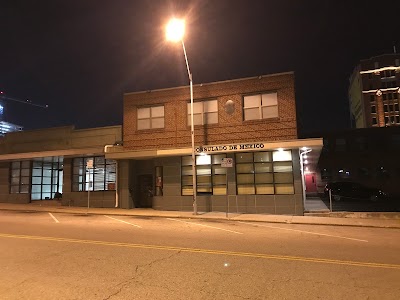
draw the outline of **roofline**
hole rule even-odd
[[[400,56],[400,53],[386,53],[388,54],[383,54],[375,56],[369,57],[371,58],[361,59],[360,62],[364,61],[373,60],[371,59],[387,56]]]
[[[269,77],[287,75],[294,75],[294,71],[290,71],[286,72],[283,72],[271,74],[262,75],[249,77],[235,79],[218,81],[206,83],[201,83],[193,85],[194,87],[197,86],[211,85],[225,83],[240,81],[255,79],[260,79],[265,77]],[[173,87],[158,89],[142,91],[132,92],[128,92],[123,94],[124,96],[127,95],[131,95],[144,93],[155,92],[165,91],[183,88],[189,87],[186,84],[185,86],[181,86]]]

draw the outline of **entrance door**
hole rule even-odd
[[[148,174],[144,175],[139,175],[138,178],[138,191],[136,207],[143,208],[150,208],[152,207],[153,187],[153,176]]]
[[[316,178],[316,174],[314,173],[307,173],[306,175],[305,173],[306,191],[308,193],[316,193],[317,191]]]

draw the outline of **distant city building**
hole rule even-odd
[[[3,121],[0,121],[0,136],[4,136],[5,134],[9,132],[22,131],[23,129],[23,127],[18,125]]]
[[[400,54],[394,53],[377,56],[363,60],[356,66],[350,78],[349,95],[350,113],[354,128],[360,128],[400,126],[399,108],[400,92]]]
[[[24,127],[14,124],[4,121],[4,106],[0,101],[0,136],[5,136],[3,135],[9,132],[22,131]]]

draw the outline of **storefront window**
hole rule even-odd
[[[116,160],[106,160],[103,155],[98,157],[89,157],[73,158],[73,168],[72,191],[94,191],[111,190],[115,190],[116,174]],[[93,168],[87,168],[87,164],[91,159],[93,162]]]
[[[10,193],[14,194],[15,193],[22,193],[26,194],[29,193],[30,179],[30,161],[16,161],[11,163],[10,184]]]
[[[197,193],[198,194],[226,195],[226,168],[221,167],[222,158],[226,158],[226,154],[220,154],[216,155],[200,155],[196,156],[196,171]],[[182,180],[182,195],[193,195],[192,161],[192,156],[187,156],[182,158],[181,170]]]
[[[242,194],[294,194],[293,171],[291,150],[286,151],[261,152],[253,153],[237,153],[235,157],[236,167],[237,193]]]
[[[53,199],[58,197],[62,193],[63,177],[63,157],[46,157],[42,158],[34,159],[32,165],[32,182],[31,199],[36,200]]]

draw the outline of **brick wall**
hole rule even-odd
[[[194,86],[194,100],[218,99],[218,124],[213,124],[201,126],[195,126],[195,145],[213,145],[231,143],[262,141],[288,140],[297,138],[297,130],[294,79],[294,73],[286,73],[204,84]],[[182,87],[134,93],[128,93],[124,95],[124,107],[123,132],[124,148],[128,150],[159,149],[190,147],[191,143],[190,127],[187,121],[187,104],[190,100],[190,91],[189,86]],[[260,92],[277,91],[279,118],[261,120],[243,121],[243,95]],[[161,129],[141,130],[136,130],[137,124],[137,107],[164,105],[165,127]],[[234,103],[234,113],[228,114],[225,110],[225,103],[231,99]]]

